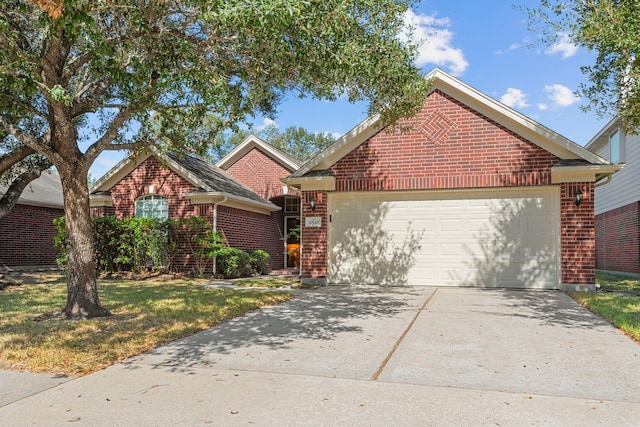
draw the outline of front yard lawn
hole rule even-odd
[[[63,308],[66,300],[66,284],[58,274],[45,274],[32,277],[25,275],[21,286],[11,286],[0,292],[0,369],[20,370],[67,375],[85,375],[173,340],[193,334],[226,320],[267,305],[273,305],[294,297],[289,293],[252,290],[205,288],[196,285],[207,282],[202,279],[176,279],[160,276],[145,280],[99,279],[98,286],[101,302],[113,313],[113,317],[74,321],[62,320],[55,313]]]
[[[640,278],[602,273],[597,273],[596,281],[600,286],[600,291],[596,293],[573,293],[572,297],[595,313],[608,320],[635,340],[640,341]]]

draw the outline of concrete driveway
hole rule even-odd
[[[92,375],[64,382],[35,394],[16,395],[0,408],[0,425],[324,425],[577,425],[638,425],[640,421],[640,346],[560,292],[437,288],[329,287],[300,294],[295,300],[249,314]]]

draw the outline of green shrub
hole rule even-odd
[[[253,270],[256,274],[269,274],[270,270],[269,264],[270,256],[267,252],[259,249],[248,252],[250,256],[251,262],[251,266]]]
[[[246,252],[236,248],[226,247],[219,250],[216,255],[217,267],[217,272],[227,279],[251,276],[253,272],[250,255]]]
[[[249,253],[235,248],[223,248],[223,238],[221,233],[212,231],[212,225],[201,217],[190,217],[178,220],[169,220],[165,221],[147,218],[131,218],[119,219],[114,216],[92,218],[93,223],[96,252],[97,268],[101,271],[111,272],[132,270],[139,271],[150,269],[163,269],[174,272],[174,262],[178,256],[188,256],[192,261],[191,267],[195,274],[202,276],[211,260],[216,257],[217,272],[225,278],[236,278],[269,273],[269,254],[262,250],[254,250]],[[60,256],[56,259],[59,265],[66,267],[67,259],[65,218],[61,217],[53,221],[58,231],[54,244],[60,251]]]

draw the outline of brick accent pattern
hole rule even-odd
[[[594,188],[593,183],[562,183],[560,190],[561,244],[561,259],[562,283],[574,285],[595,285],[595,229],[594,206]],[[575,206],[575,195],[578,190],[582,191],[583,199],[581,206]]]
[[[239,181],[267,200],[283,195],[283,184],[279,179],[289,176],[292,172],[282,166],[260,150],[254,148],[230,167],[227,172]]]
[[[33,206],[20,204],[16,204],[8,216],[0,219],[0,266],[18,267],[35,266],[56,266],[56,258],[59,254],[58,250],[54,248],[54,241],[57,231],[53,224],[54,219],[64,216],[64,209],[59,209]]]
[[[322,223],[321,227],[306,227],[304,220],[302,221],[301,242],[301,270],[302,278],[306,278],[321,279],[326,277],[327,267],[327,253],[328,249],[327,238],[328,225],[327,206],[327,191],[303,191],[302,198],[302,218],[311,217],[318,217],[322,218]],[[309,203],[312,197],[316,202],[316,207],[314,211],[311,210]]]
[[[640,274],[640,202],[635,202],[600,214],[595,217],[596,249],[596,268],[605,270]]]
[[[476,111],[439,91],[434,91],[429,95],[421,112],[405,123],[414,127],[407,133],[381,131],[338,161],[330,169],[336,180],[336,191],[414,190],[538,186],[551,185],[551,168],[559,161],[558,157],[535,145]],[[573,186],[562,185],[561,216],[562,220],[561,257],[562,282],[566,284],[593,284],[595,280],[595,266],[593,204],[593,184],[578,183],[577,187],[583,188],[585,200],[578,210],[573,203]],[[326,277],[326,256],[327,226],[314,230],[304,227],[304,216],[326,216],[326,196],[317,199],[316,212],[308,212],[308,198],[313,193],[305,193],[303,202],[302,263],[302,277],[309,279]],[[425,123],[435,118],[437,122],[435,127]]]
[[[416,190],[543,185],[551,185],[550,168],[559,161],[557,157],[527,141],[484,116],[440,92],[436,91],[429,96],[424,109],[408,122],[415,129],[407,133],[389,133],[382,131],[357,148],[330,168],[336,179],[336,191]],[[418,129],[424,121],[429,119],[434,111],[445,115],[457,126],[449,131],[447,139],[436,145]]]

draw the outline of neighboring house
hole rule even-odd
[[[261,196],[227,172],[209,163],[193,157],[161,154],[154,152],[145,155],[131,156],[123,160],[91,187],[92,216],[114,215],[120,218],[138,216],[153,217],[163,219],[178,219],[190,216],[200,216],[212,223],[214,229],[221,232],[229,246],[245,250],[262,249],[271,255],[271,269],[283,268],[285,254],[282,227],[281,207]],[[176,269],[187,271],[192,267],[188,258],[173,263]]]
[[[438,69],[425,76],[433,81],[422,111],[402,125],[412,125],[409,132],[382,130],[377,116],[368,118],[282,182],[300,189],[302,198],[301,279],[307,283],[393,284],[561,289],[595,289],[594,185],[620,168]]]
[[[280,229],[280,233],[284,240],[284,255],[273,261],[277,268],[299,268],[299,258],[300,200],[299,194],[282,183],[281,180],[299,169],[303,163],[256,137],[251,135],[221,160],[216,165],[230,174],[239,181],[264,198],[269,200],[281,208],[279,212],[275,213]]]
[[[54,240],[58,232],[52,223],[54,219],[64,216],[64,206],[60,178],[56,173],[44,171],[39,178],[33,181],[26,187],[18,201],[9,214],[0,220],[0,269],[7,267],[57,267],[56,258],[59,254],[58,250],[54,248]],[[0,186],[0,197],[8,188]]]
[[[640,184],[640,137],[636,135],[625,135],[620,118],[615,118],[606,125],[585,147],[616,164],[625,164],[624,168],[603,185],[597,185],[595,191],[596,265],[597,269],[616,272],[640,273]]]

